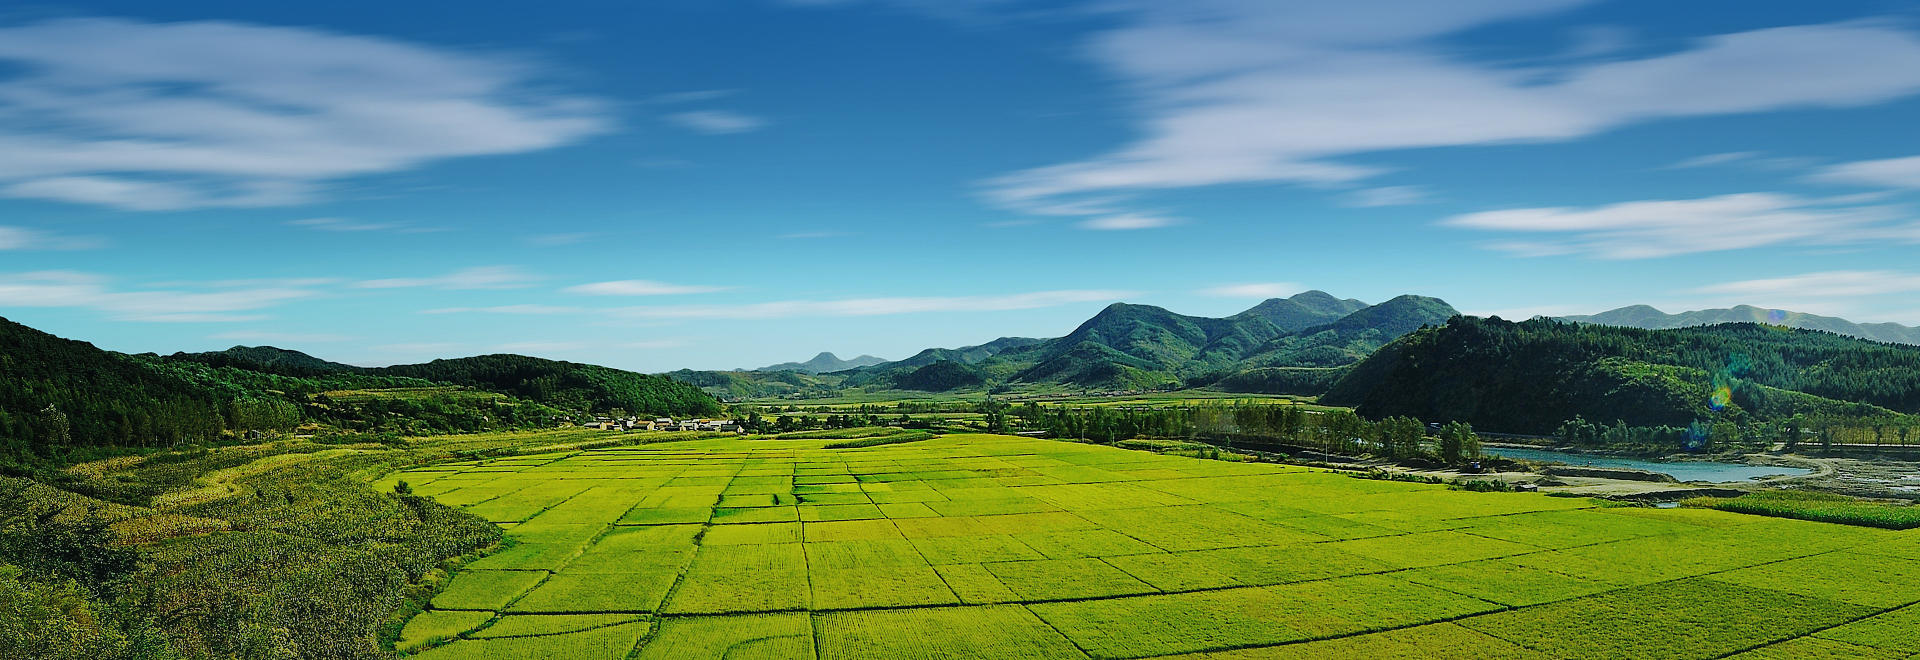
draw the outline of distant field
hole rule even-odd
[[[1296,467],[1222,462],[1007,436],[951,435],[904,444],[824,451],[827,440],[718,439],[451,463],[387,476],[377,488],[404,479],[418,492],[503,524],[518,545],[468,565],[403,633],[400,646],[430,660],[545,658],[1183,658],[1198,660],[1297,658],[1910,658],[1920,645],[1920,534],[1697,509],[1606,508],[1594,501],[1523,494],[1450,491],[1438,486],[1358,479]]]

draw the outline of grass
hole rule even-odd
[[[932,433],[921,431],[910,432],[862,438],[825,444],[824,449],[845,449],[870,447],[919,441],[937,437]]]
[[[1682,502],[1686,506],[1709,508],[1740,513],[1899,530],[1920,528],[1920,507],[1912,504],[1872,501],[1825,493],[1784,490],[1771,490],[1751,493],[1734,498],[1696,498]]]
[[[1462,625],[1556,657],[1611,658],[1671,658],[1676,660],[1715,658],[1741,650],[1802,636],[1873,613],[1872,608],[1730,584],[1708,579],[1692,579],[1630,589],[1466,620]]]
[[[459,571],[431,612],[417,616],[401,636],[408,645],[459,636],[421,654],[432,659],[624,656],[623,643],[639,658],[1146,658],[1200,653],[1210,660],[1270,658],[1485,658],[1903,657],[1917,652],[1920,546],[1909,533],[1703,509],[1601,508],[1595,500],[1449,490],[1443,485],[1366,480],[1282,465],[1212,461],[1079,444],[1000,436],[950,435],[853,452],[734,436],[435,465],[426,485],[477,512],[541,505],[506,529],[515,544]]]
[[[512,615],[504,617],[484,629],[474,632],[470,636],[474,638],[499,638],[540,636],[570,633],[643,620],[643,616],[627,614],[588,614],[584,615]]]
[[[472,611],[433,611],[420,614],[408,622],[395,644],[396,649],[405,652],[413,651],[427,644],[446,640],[476,628],[494,618],[494,612]]]

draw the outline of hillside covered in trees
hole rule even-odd
[[[215,442],[255,432],[284,432],[306,424],[319,431],[385,436],[467,432],[496,428],[546,427],[569,415],[623,409],[638,414],[698,415],[719,411],[718,403],[695,387],[668,378],[505,354],[372,370],[330,363],[290,350],[242,347],[218,353],[132,355],[102,350],[86,342],[61,338],[0,318],[0,471],[19,474],[129,450]]]
[[[1274,298],[1225,319],[1182,315],[1157,306],[1120,303],[1110,305],[1063,337],[1048,339],[1002,338],[985,344],[954,349],[928,349],[907,359],[823,375],[823,379],[788,391],[828,391],[839,388],[900,389],[939,391],[974,388],[1062,387],[1088,389],[1167,389],[1221,384],[1222,389],[1239,392],[1318,394],[1345,372],[1340,369],[1363,359],[1381,346],[1424,325],[1437,325],[1458,313],[1441,299],[1407,295],[1374,305],[1311,290],[1289,298]],[[747,387],[743,382],[766,380],[749,376],[723,377],[722,372],[674,373],[675,377],[718,391],[720,385],[732,392],[771,391],[763,387]],[[937,374],[923,370],[942,362]]]
[[[719,412],[719,403],[696,387],[664,376],[648,375],[593,365],[551,360],[511,354],[494,354],[466,358],[435,360],[426,364],[401,365],[365,370],[368,374],[409,377],[466,386],[508,394],[564,409],[600,413],[622,410],[632,414],[687,416],[709,415]]]
[[[1665,330],[1652,330],[1568,323],[1544,318],[1518,323],[1458,316],[1445,325],[1416,331],[1385,347],[1357,365],[1320,399],[1324,403],[1353,407],[1368,419],[1401,416],[1440,421],[1459,420],[1487,431],[1548,434],[1574,418],[1639,427],[1683,427],[1704,422],[1752,423],[1806,416],[1868,417],[1920,412],[1920,347],[1872,342],[1826,332],[1743,323]]]

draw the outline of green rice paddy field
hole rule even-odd
[[[468,565],[405,630],[398,647],[423,659],[952,658],[1583,658],[1920,658],[1920,530],[1899,532],[1696,509],[1611,508],[1592,500],[1446,490],[1439,486],[1359,479],[1295,467],[1202,460],[1004,435],[952,435],[919,442],[854,449],[820,449],[831,440],[719,439],[448,464],[388,476],[379,488],[404,478],[416,491],[504,525],[517,545]]]

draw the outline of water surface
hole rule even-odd
[[[1756,477],[1787,475],[1799,476],[1813,473],[1810,469],[1780,466],[1767,466],[1701,461],[1664,462],[1609,456],[1599,456],[1538,449],[1486,448],[1483,454],[1495,454],[1509,458],[1537,461],[1556,461],[1575,466],[1636,469],[1669,474],[1681,481],[1705,481],[1719,483],[1748,481]]]

